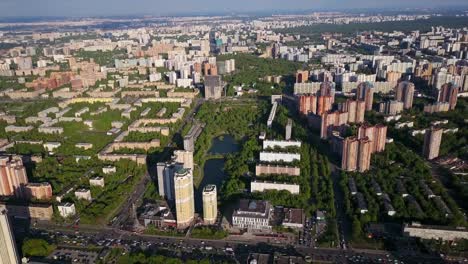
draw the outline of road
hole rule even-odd
[[[351,233],[352,227],[350,222],[346,214],[346,210],[344,206],[344,195],[340,185],[340,174],[339,169],[335,164],[330,163],[331,171],[331,175],[333,183],[334,195],[335,204],[337,221],[338,225],[338,230],[340,242],[342,247],[347,247],[347,243],[351,238]]]
[[[31,232],[37,232],[42,235],[46,234],[51,237],[56,236],[63,241],[64,237],[76,246],[77,241],[83,244],[84,247],[91,245],[113,247],[122,247],[130,249],[137,247],[146,248],[151,247],[156,250],[162,248],[169,250],[185,250],[190,253],[197,249],[202,249],[211,248],[210,253],[226,254],[226,248],[230,248],[234,249],[236,259],[242,263],[249,253],[277,254],[307,257],[318,262],[343,263],[398,263],[394,260],[404,260],[405,263],[444,263],[439,256],[424,254],[417,252],[408,252],[404,253],[376,250],[369,250],[326,248],[313,248],[295,245],[286,245],[282,243],[261,243],[254,241],[241,241],[200,239],[183,237],[172,237],[138,234],[109,227],[101,227],[103,228],[81,226],[78,230],[50,225],[40,224],[33,228]]]

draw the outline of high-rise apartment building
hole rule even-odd
[[[309,77],[309,72],[306,70],[302,71],[297,71],[296,74],[296,83],[306,83],[308,81]]]
[[[365,103],[364,101],[360,101],[348,99],[344,102],[339,104],[338,106],[338,110],[344,112],[348,112],[348,123],[352,124],[353,123],[360,123],[364,122],[365,110]]]
[[[322,115],[327,112],[331,110],[334,99],[332,96],[319,96],[317,100],[317,113],[318,115]]]
[[[0,264],[16,264],[21,263],[16,249],[16,245],[12,228],[11,228],[6,209],[2,209],[0,212]]]
[[[304,115],[308,115],[310,113],[316,114],[317,112],[317,97],[314,95],[301,95],[303,96],[299,96],[299,110],[300,114]]]
[[[406,109],[411,109],[413,104],[413,100],[415,88],[414,84],[410,82],[406,81],[402,82],[401,81],[395,89],[395,99],[398,101],[403,102],[403,108]]]
[[[7,156],[0,156],[0,196],[15,196],[19,198],[24,197],[24,187],[28,184],[28,180],[25,168],[22,161],[20,157],[15,157],[11,158]]]
[[[193,156],[193,152],[191,151],[179,150],[175,150],[173,159],[175,162],[183,164],[183,166],[184,168],[193,170],[194,166]]]
[[[372,146],[372,142],[368,140],[370,139],[365,138],[357,140],[359,141],[359,146],[357,164],[357,170],[360,172],[364,172],[368,170],[369,170],[370,166],[371,157],[372,151],[371,152]]]
[[[373,99],[374,89],[373,85],[369,82],[363,82],[358,85],[356,93],[356,99],[360,101],[364,101],[365,102],[366,110],[368,111],[372,110]]]
[[[348,137],[343,140],[342,149],[342,161],[341,168],[346,171],[356,171],[357,169],[357,156],[359,148],[359,142],[357,138],[355,137]]]
[[[208,99],[217,99],[221,98],[223,89],[223,83],[221,77],[221,76],[216,75],[213,75],[209,76],[205,76],[205,84],[204,82],[205,90],[205,98]]]
[[[363,125],[358,128],[358,139],[361,139],[368,138],[368,140],[372,142],[371,153],[380,152],[384,151],[386,142],[387,127],[383,125],[379,124],[375,126],[370,126],[366,124]]]
[[[341,168],[346,171],[355,171],[364,172],[370,169],[371,152],[372,142],[367,138],[358,139],[357,137],[350,137],[343,139],[341,157],[342,155],[342,161]]]
[[[203,207],[203,215],[204,223],[207,224],[214,224],[216,220],[218,211],[217,206],[217,192],[216,185],[208,185],[204,187],[202,195]]]
[[[319,95],[322,96],[329,96],[333,98],[332,100],[332,104],[334,102],[335,92],[335,88],[333,83],[327,80],[324,80],[320,85]]]
[[[449,103],[449,108],[450,110],[454,110],[456,106],[457,102],[457,98],[459,90],[459,87],[455,85],[452,83],[447,83],[443,85],[439,91],[437,99],[437,102],[445,102]]]
[[[431,128],[426,130],[424,139],[423,152],[423,156],[429,160],[431,160],[438,157],[442,138],[443,130],[442,128],[432,127]]]
[[[404,105],[404,103],[400,101],[393,100],[389,101],[383,102],[379,104],[379,112],[386,115],[390,115],[393,116],[398,114],[403,111]]]
[[[333,112],[327,112],[323,114],[323,115],[319,117],[320,121],[320,134],[322,139],[326,139],[331,135],[333,130],[342,128],[348,121],[348,112],[335,111]]]
[[[174,191],[175,197],[176,219],[178,228],[184,228],[189,226],[193,220],[195,212],[194,209],[194,194],[193,181],[192,170],[188,169],[181,168],[175,172],[174,177]]]

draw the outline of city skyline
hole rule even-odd
[[[395,9],[416,8],[423,10],[433,8],[439,10],[456,7],[468,7],[467,1],[457,0],[449,0],[444,2],[443,5],[438,1],[431,0],[427,1],[418,0],[409,2],[408,1],[398,0],[390,2],[378,2],[366,0],[355,0],[351,1],[337,0],[330,1],[320,0],[311,1],[305,0],[297,0],[285,6],[283,2],[279,0],[258,0],[254,2],[243,0],[221,4],[213,0],[205,0],[194,2],[186,0],[177,1],[168,3],[161,0],[139,0],[137,5],[132,1],[124,0],[119,0],[115,1],[105,0],[97,2],[89,0],[85,0],[77,2],[71,1],[47,0],[43,1],[21,0],[5,0],[0,3],[0,18],[23,17],[57,17],[68,16],[75,17],[98,16],[122,16],[145,15],[159,16],[180,15],[207,15],[241,13],[261,13],[268,14],[282,12],[302,12],[306,11],[345,10]]]

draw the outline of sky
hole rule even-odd
[[[468,0],[353,0],[170,0],[57,0],[0,0],[0,17],[12,17],[53,16],[57,17],[66,16],[101,16],[124,15],[171,15],[197,13],[197,14],[206,13],[226,13],[235,12],[240,13],[244,12],[277,11],[311,10],[365,8],[398,8],[403,7],[414,8],[416,7],[425,8],[457,6],[468,6]]]

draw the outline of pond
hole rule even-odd
[[[202,213],[202,192],[204,187],[209,184],[213,184],[216,185],[218,193],[221,187],[223,181],[226,177],[224,170],[224,166],[225,162],[224,158],[217,158],[215,159],[210,159],[206,161],[203,170],[203,178],[199,186],[195,191],[195,206],[196,212]],[[212,146],[208,152],[211,154],[220,154],[224,155],[235,152],[239,151],[239,145],[233,137],[229,135],[223,135],[212,140]]]

